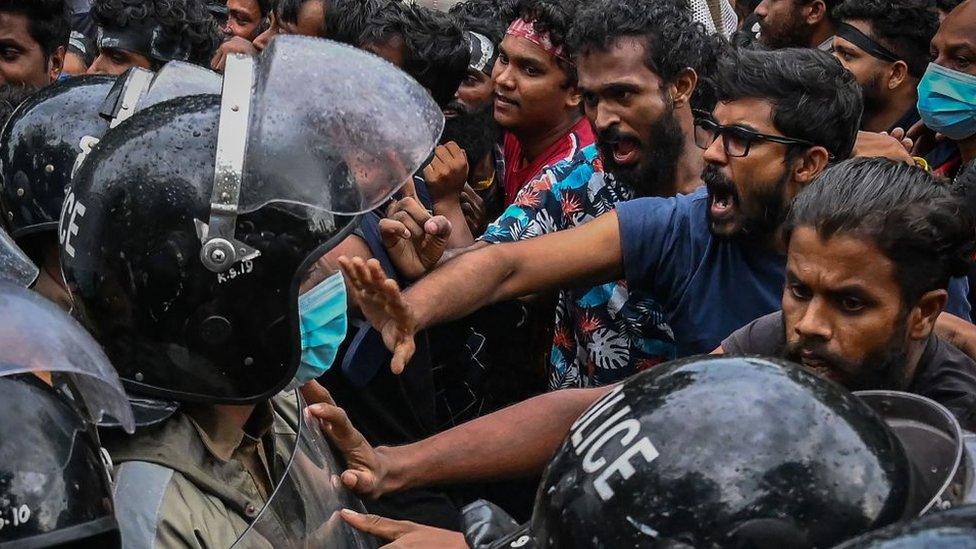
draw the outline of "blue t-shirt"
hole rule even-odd
[[[678,343],[678,356],[712,352],[731,333],[754,320],[780,309],[785,278],[785,256],[741,237],[733,239],[716,237],[710,232],[707,213],[709,200],[704,186],[691,194],[668,198],[644,198],[621,203],[617,207],[626,280],[631,290],[645,290],[663,306]],[[950,283],[948,311],[969,321],[968,286],[966,279],[955,279]]]

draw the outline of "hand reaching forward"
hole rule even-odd
[[[467,549],[467,544],[463,534],[407,521],[400,521],[373,515],[360,514],[344,508],[341,512],[342,518],[349,524],[358,530],[375,536],[391,543],[384,545],[382,549]]]
[[[339,264],[346,279],[348,290],[353,294],[366,318],[375,329],[380,332],[387,347],[393,354],[391,362],[391,372],[400,375],[416,350],[414,337],[418,329],[418,321],[413,311],[401,292],[396,281],[387,278],[378,261],[371,258],[367,263],[360,258],[339,257]]]
[[[306,408],[306,413],[319,424],[322,431],[342,454],[346,461],[347,469],[340,477],[344,486],[362,496],[371,499],[377,498],[389,491],[386,481],[390,466],[384,454],[371,446],[358,430],[354,428],[345,412],[335,404],[327,390],[317,383],[313,382],[302,388],[302,393],[307,402],[313,403]]]

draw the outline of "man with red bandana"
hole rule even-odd
[[[499,48],[499,55],[492,74],[495,87],[494,118],[506,132],[504,139],[505,177],[505,205],[512,204],[523,187],[540,176],[546,168],[573,157],[577,152],[595,142],[594,133],[583,115],[575,68],[565,52],[564,37],[576,11],[574,2],[523,1],[521,16],[511,24]]]

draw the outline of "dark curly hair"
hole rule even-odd
[[[99,27],[109,27],[124,28],[130,25],[158,24],[168,36],[178,37],[190,49],[189,62],[208,67],[213,56],[222,41],[222,34],[207,6],[202,0],[91,0],[90,15]],[[157,60],[150,60],[156,69],[162,63]]]
[[[713,85],[719,102],[733,101],[745,98],[767,99],[774,107],[773,125],[786,136],[807,141],[826,148],[836,161],[846,160],[852,152],[863,111],[863,101],[860,87],[852,75],[830,54],[816,49],[798,48],[786,48],[772,51],[739,48],[726,51],[720,59]],[[791,146],[790,155],[797,153],[800,148]]]
[[[814,182],[798,194],[784,225],[784,236],[787,243],[794,229],[805,226],[814,228],[823,239],[844,233],[872,241],[894,264],[896,277],[901,287],[904,307],[912,307],[924,293],[937,289],[947,289],[950,278],[966,275],[969,271],[976,235],[976,219],[958,193],[920,168],[882,158],[857,158],[830,167]]]
[[[402,34],[406,48],[405,62],[403,69],[429,90],[434,99],[441,107],[445,107],[453,98],[466,74],[470,58],[470,50],[462,28],[457,19],[447,14],[412,4],[403,6],[401,10],[402,26]]]
[[[714,105],[714,94],[708,84],[715,72],[717,62],[716,49],[720,44],[709,37],[703,25],[694,21],[687,3],[683,0],[598,0],[588,4],[578,12],[568,37],[569,48],[573,55],[585,55],[593,51],[606,51],[620,37],[642,37],[645,42],[645,65],[665,82],[671,82],[683,70],[690,67],[698,74],[700,83],[693,99],[694,107],[710,111]]]
[[[568,49],[567,36],[579,9],[586,0],[518,0],[514,11],[518,17],[534,22],[534,28],[539,32],[548,33],[554,47],[562,47]],[[567,74],[566,86],[575,86],[577,81],[576,65],[567,59],[557,59],[557,63]]]
[[[499,44],[503,38],[508,27],[516,16],[516,0],[467,0],[456,4],[450,9],[449,14],[457,18],[466,30],[479,33],[485,36],[495,44]]]
[[[65,0],[0,0],[0,12],[24,15],[29,21],[28,33],[41,47],[45,57],[49,57],[60,47],[67,47],[70,33],[70,10]]]
[[[842,22],[857,21],[864,21],[871,24],[870,36],[904,60],[913,75],[923,75],[929,60],[929,45],[939,27],[939,18],[937,12],[933,10],[929,0],[847,0],[832,11],[835,19]]]

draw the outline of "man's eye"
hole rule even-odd
[[[503,65],[507,65],[508,63],[508,59],[506,55],[502,54],[500,54],[497,60],[499,62],[503,64]]]
[[[864,308],[864,302],[858,298],[852,297],[845,297],[840,300],[843,309],[848,312],[858,312]]]
[[[792,284],[788,287],[792,296],[796,299],[801,301],[805,301],[811,298],[811,294],[808,288],[799,284]]]
[[[20,53],[17,49],[13,48],[3,48],[0,52],[0,57],[5,58],[3,59],[9,60],[16,59]]]
[[[541,75],[542,73],[540,70],[532,66],[528,66],[526,67],[525,67],[524,71],[528,76],[533,77]]]

